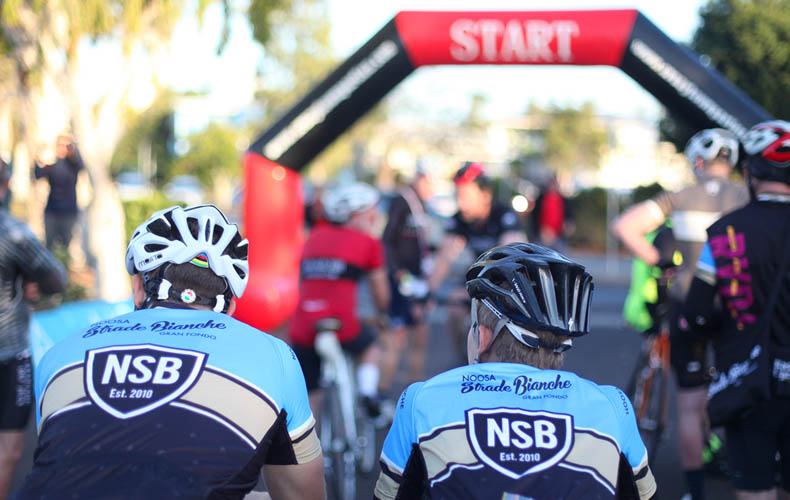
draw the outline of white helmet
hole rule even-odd
[[[363,211],[376,205],[379,200],[379,194],[377,190],[368,184],[360,182],[354,182],[336,187],[327,191],[324,195],[322,201],[323,209],[326,216],[331,222],[341,224],[347,222],[353,214]]]
[[[229,289],[235,297],[241,297],[246,287],[249,271],[247,256],[248,241],[241,238],[237,225],[229,223],[223,213],[215,205],[202,205],[186,208],[176,206],[158,211],[136,229],[131,238],[126,253],[126,266],[129,274],[151,271],[167,263],[180,264],[195,261],[197,265],[207,267],[216,275],[225,279]]]
[[[685,155],[696,173],[701,171],[705,162],[721,157],[727,160],[732,168],[737,164],[739,149],[739,142],[735,135],[727,130],[719,128],[712,128],[699,131],[689,140],[685,149]]]

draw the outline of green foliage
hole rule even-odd
[[[607,194],[605,189],[598,187],[581,191],[569,200],[570,207],[576,229],[569,238],[569,243],[573,246],[578,246],[597,249],[604,249],[606,245],[606,236],[607,226],[606,222],[607,204]]]
[[[790,93],[790,0],[711,0],[700,9],[701,24],[694,36],[692,46],[696,51],[709,57],[713,66],[773,115],[785,119],[790,118],[790,101],[787,97]]]
[[[547,109],[531,104],[527,114],[540,124],[543,134],[543,154],[546,164],[554,171],[560,171],[577,170],[583,168],[593,168],[598,166],[603,148],[607,143],[607,136],[605,128],[596,118],[594,105],[590,102],[585,102],[580,108],[552,106]]]
[[[336,65],[336,59],[331,52],[328,4],[327,0],[289,0],[286,5],[286,0],[251,0],[249,16],[255,38],[261,43],[265,42],[265,56],[258,69],[262,85],[257,97],[264,103],[268,119],[273,119],[281,114],[295,101],[307,92]],[[264,8],[272,9],[263,14]]]
[[[700,10],[701,23],[694,35],[690,48],[710,59],[712,66],[774,116],[784,119],[790,117],[790,103],[786,97],[790,90],[790,0],[709,0]],[[673,143],[678,151],[682,151],[690,138],[698,130],[678,117],[668,113],[659,121],[660,139]]]
[[[238,177],[241,173],[241,156],[237,146],[241,133],[229,126],[213,123],[204,130],[189,137],[190,149],[185,155],[175,160],[172,170],[172,175],[187,174],[196,176],[204,186],[210,186],[217,173],[222,172],[231,177]]]
[[[247,14],[251,25],[254,39],[264,46],[269,42],[272,35],[272,15],[274,11],[281,11],[289,5],[289,0],[251,0],[247,10]]]
[[[150,144],[151,150],[151,160],[156,162],[157,172],[153,180],[155,184],[161,184],[162,180],[170,177],[174,157],[171,146],[173,140],[172,111],[173,97],[171,93],[164,93],[146,110],[139,114],[134,114],[127,118],[128,130],[117,145],[110,163],[110,172],[114,175],[125,170],[136,170],[145,159],[138,158],[141,144]]]
[[[124,201],[123,204],[125,219],[126,242],[130,239],[132,234],[136,228],[150,217],[154,212],[171,206],[178,205],[185,206],[185,204],[175,202],[167,197],[159,191],[154,191],[152,195],[146,198]]]

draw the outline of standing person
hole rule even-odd
[[[371,186],[358,181],[328,190],[322,200],[324,214],[330,223],[317,225],[312,229],[304,246],[300,266],[299,301],[289,329],[289,338],[303,370],[313,412],[317,414],[322,402],[322,393],[320,389],[321,359],[314,346],[317,333],[316,326],[321,319],[336,318],[342,323],[337,335],[343,349],[354,354],[357,361],[357,386],[371,416],[378,416],[380,411],[378,393],[380,352],[377,342],[378,333],[375,327],[361,322],[357,314],[357,290],[359,281],[367,277],[381,324],[385,322],[390,298],[383,248],[380,240],[370,234],[377,216],[376,209],[380,193]]]
[[[527,243],[516,243],[493,248],[479,257],[467,272],[466,288],[472,300],[467,346],[469,365],[439,374],[425,382],[412,384],[401,396],[392,426],[382,448],[380,473],[374,496],[380,500],[423,498],[482,499],[562,499],[651,498],[656,493],[656,486],[629,401],[619,388],[602,386],[560,369],[565,351],[571,347],[574,338],[589,333],[589,319],[593,280],[583,267],[551,249]]]
[[[559,190],[559,185],[556,176],[552,175],[540,195],[536,201],[536,221],[538,237],[542,245],[562,251],[565,245],[564,240],[564,230],[566,218],[566,201]]]
[[[790,346],[790,273],[777,274],[787,257],[790,214],[790,121],[771,121],[755,125],[743,138],[746,179],[755,196],[748,205],[725,215],[707,229],[707,240],[701,254],[683,313],[691,324],[703,327],[710,325],[715,318],[719,323],[713,342],[723,346],[760,334],[768,327],[768,359],[775,360],[772,369],[773,380],[770,398],[760,403],[742,418],[725,424],[729,466],[738,500],[777,499],[777,451],[780,456],[781,487],[785,499],[790,495],[790,441],[787,433],[790,426],[790,392],[787,387]],[[775,304],[769,317],[764,317],[775,286]],[[742,355],[744,367],[749,363],[751,346]],[[724,305],[725,314],[718,313],[714,305],[717,299]]]
[[[462,274],[452,275],[452,267],[467,248],[474,259],[491,247],[512,242],[526,241],[526,235],[517,214],[506,206],[494,200],[492,180],[484,173],[484,164],[477,162],[468,162],[457,171],[453,179],[455,185],[458,210],[449,221],[445,229],[445,235],[437,251],[434,268],[428,282],[431,295],[435,294],[448,276],[451,281],[447,308],[449,334],[461,360],[465,355],[465,340],[466,302],[468,297],[463,286]]]
[[[425,173],[418,170],[411,183],[401,187],[389,207],[387,224],[382,235],[382,240],[385,249],[391,297],[389,313],[390,329],[382,338],[384,346],[381,367],[380,388],[384,391],[389,389],[407,340],[407,333],[410,333],[410,347],[408,357],[408,372],[411,383],[423,379],[423,369],[428,331],[426,322],[424,297],[428,290],[425,278],[430,260],[426,231],[428,222],[424,201],[431,196],[431,181]]]
[[[131,499],[208,498],[241,498],[255,486],[262,469],[272,499],[324,499],[323,459],[298,362],[286,343],[229,317],[235,311],[234,297],[242,296],[248,280],[247,241],[214,205],[204,205],[186,208],[172,207],[155,213],[134,231],[126,253],[126,269],[132,276],[136,311],[94,324],[56,344],[45,355],[37,370],[37,410],[39,439],[33,468],[18,492],[18,499],[73,498]]]
[[[685,154],[697,178],[697,183],[676,192],[664,191],[653,198],[632,207],[614,222],[612,231],[634,255],[642,259],[650,266],[661,265],[658,250],[644,238],[646,234],[656,229],[669,217],[683,263],[675,272],[670,290],[670,316],[671,362],[677,378],[678,424],[678,445],[689,491],[693,500],[702,500],[704,496],[703,448],[707,426],[706,404],[709,373],[706,361],[707,341],[703,339],[690,339],[677,329],[677,320],[694,274],[694,267],[705,240],[705,229],[723,213],[744,205],[748,200],[748,191],[744,185],[735,184],[729,180],[730,171],[737,163],[739,142],[732,133],[722,129],[707,129],[696,133],[688,142]]]
[[[35,299],[39,292],[49,294],[62,292],[66,284],[65,270],[50,252],[46,250],[27,227],[8,213],[4,206],[0,211],[0,499],[5,499],[10,487],[14,468],[22,455],[24,443],[24,432],[33,404],[33,382],[29,340],[30,306],[25,299]],[[8,184],[11,174],[11,167],[3,161],[0,172],[0,198],[4,198],[9,189]]]
[[[47,249],[52,250],[56,242],[60,242],[67,251],[72,238],[74,226],[78,218],[79,213],[76,188],[79,172],[85,167],[76,145],[69,135],[62,134],[57,137],[55,150],[56,158],[54,163],[42,166],[37,160],[34,166],[34,175],[36,179],[46,178],[50,187],[47,203],[45,209],[45,236]]]

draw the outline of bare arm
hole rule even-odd
[[[263,476],[272,500],[288,500],[292,499],[313,500],[325,500],[324,467],[323,457],[320,453],[316,458],[303,464],[293,465],[266,465],[263,469]]]
[[[657,205],[651,201],[646,201],[632,207],[615,220],[611,229],[611,233],[622,241],[625,247],[632,253],[643,260],[649,265],[656,265],[659,260],[659,254],[657,249],[645,239],[645,235],[659,227],[664,219],[663,215]]]
[[[385,267],[372,270],[368,276],[372,293],[378,312],[382,314],[388,311],[390,300],[390,290],[387,272]]]
[[[465,238],[454,234],[447,234],[444,238],[440,247],[437,253],[434,265],[434,269],[428,280],[429,290],[435,292],[447,276],[452,262],[461,254],[466,244]]]

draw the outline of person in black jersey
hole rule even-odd
[[[28,332],[30,319],[30,308],[26,299],[32,299],[41,292],[49,294],[63,291],[66,283],[66,274],[62,266],[23,223],[12,217],[5,208],[0,208],[0,499],[5,498],[10,487],[13,471],[23,452],[24,433],[33,405],[33,384]],[[2,161],[0,165],[0,200],[7,194],[11,170],[11,166]]]
[[[701,253],[679,325],[691,336],[718,320],[714,338],[717,354],[723,348],[734,345],[749,336],[758,335],[766,326],[770,331],[769,359],[773,359],[772,393],[769,399],[758,404],[746,415],[725,425],[729,464],[738,499],[747,500],[777,498],[776,485],[777,451],[780,457],[781,486],[785,499],[790,492],[790,375],[790,278],[776,275],[787,254],[790,214],[790,121],[770,121],[757,124],[741,139],[746,153],[744,168],[753,198],[746,206],[726,214],[707,229],[707,241]],[[731,376],[714,378],[709,393],[715,393],[731,383]],[[763,318],[774,286],[777,294],[770,317]],[[717,314],[715,304],[720,299],[725,309],[724,314]],[[748,365],[752,352],[743,352],[741,357]]]
[[[525,242],[527,238],[517,214],[494,199],[492,180],[484,173],[484,164],[477,162],[468,162],[457,171],[453,179],[455,185],[458,210],[445,227],[445,235],[437,252],[433,271],[428,280],[430,294],[434,295],[447,278],[449,287],[447,310],[448,314],[448,328],[459,357],[459,362],[465,358],[465,324],[468,305],[464,302],[468,300],[464,285],[465,263],[477,257],[494,246],[515,242]],[[467,259],[461,259],[464,249],[468,250]]]
[[[411,336],[408,360],[408,374],[411,382],[422,380],[427,332],[424,297],[427,292],[425,277],[429,270],[431,260],[427,236],[428,216],[423,202],[431,195],[431,179],[419,169],[411,182],[401,187],[389,206],[387,223],[382,236],[385,251],[391,294],[389,314],[390,320],[390,330],[382,338],[384,346],[381,367],[380,387],[382,391],[388,390],[407,340],[407,332]]]
[[[79,214],[77,200],[76,187],[79,173],[84,167],[83,161],[75,143],[69,135],[62,134],[58,136],[55,149],[56,155],[56,162],[43,166],[36,160],[34,167],[34,175],[36,179],[46,178],[50,186],[50,190],[45,211],[45,238],[47,248],[51,250],[56,242],[62,244],[64,248],[68,249],[73,233],[73,229]]]

